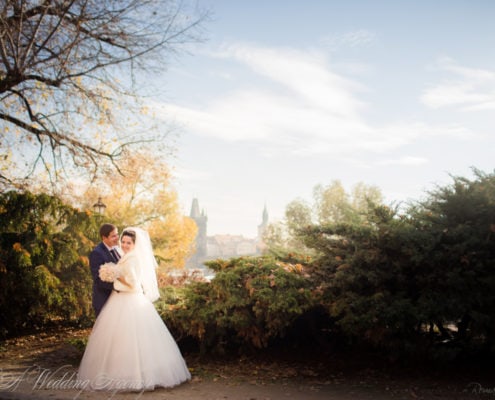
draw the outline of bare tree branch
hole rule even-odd
[[[121,129],[111,138],[106,136],[118,106],[126,107],[126,116],[130,118],[132,107],[121,105],[123,101],[139,98],[136,89],[127,86],[134,81],[134,71],[162,67],[167,58],[179,50],[182,44],[199,40],[200,28],[209,14],[194,12],[192,17],[185,12],[185,3],[174,0],[1,0],[0,5],[0,121],[5,135],[11,135],[8,140],[0,141],[0,150],[10,141],[22,140],[21,147],[33,150],[24,152],[23,157],[32,154],[31,167],[26,174],[33,177],[39,164],[53,178],[68,167],[82,168],[94,175],[107,162],[120,173],[119,163],[125,149],[149,144],[161,136],[129,134]],[[12,172],[0,174],[0,183],[12,184],[16,179],[15,169],[3,169]],[[116,66],[128,66],[130,82],[116,75]],[[130,140],[122,140],[126,135]]]

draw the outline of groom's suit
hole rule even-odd
[[[92,303],[97,318],[113,289],[113,283],[102,281],[99,276],[99,270],[101,265],[111,262],[117,263],[118,260],[113,256],[103,242],[100,242],[90,254],[89,260],[93,281]]]

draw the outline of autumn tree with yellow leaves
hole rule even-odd
[[[107,205],[107,218],[120,226],[138,225],[147,228],[155,241],[157,253],[164,262],[179,266],[183,264],[194,235],[194,224],[180,215],[175,191],[171,190],[168,169],[164,161],[170,153],[170,128],[163,124],[158,126],[142,100],[144,74],[162,73],[167,62],[181,50],[183,45],[200,40],[202,24],[209,15],[194,4],[189,8],[188,1],[162,0],[7,0],[0,2],[0,128],[2,135],[0,142],[0,191],[27,189],[34,193],[50,193],[83,210],[89,210],[99,196],[103,196]]]
[[[106,206],[105,219],[115,224],[121,229],[127,226],[138,226],[148,230],[154,246],[155,254],[162,267],[169,267],[182,268],[190,254],[197,228],[193,220],[183,215],[178,203],[177,193],[172,185],[168,166],[165,161],[149,152],[140,152],[126,155],[126,162],[124,166],[122,175],[109,170],[95,181],[82,195],[77,196],[73,187],[72,189],[73,197],[72,202],[78,202],[82,208],[91,209],[93,203],[98,197],[102,197]]]

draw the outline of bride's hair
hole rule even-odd
[[[134,244],[136,243],[136,235],[135,231],[131,230],[124,230],[121,237],[126,236],[130,237]]]

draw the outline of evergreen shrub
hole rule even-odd
[[[193,282],[183,288],[182,298],[173,300],[173,304],[161,307],[161,313],[168,326],[181,337],[188,336],[198,341],[202,352],[211,350],[219,352],[234,348],[266,348],[272,340],[282,337],[294,321],[312,307],[313,303],[309,282],[301,265],[282,262],[270,257],[243,257],[226,260],[217,260],[208,263],[208,267],[215,271],[215,277],[209,282]]]
[[[36,195],[28,192],[9,191],[0,195],[0,338],[15,335],[25,331],[44,327],[51,323],[87,323],[92,320],[91,297],[91,278],[87,255],[95,243],[85,233],[96,231],[95,222],[89,213],[83,212],[66,205],[59,198],[43,194]]]

